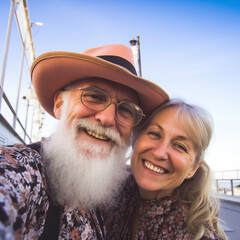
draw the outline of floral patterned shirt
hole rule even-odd
[[[18,240],[23,239],[41,239],[49,205],[49,199],[47,193],[47,183],[45,173],[44,174],[43,162],[39,153],[31,148],[21,144],[15,144],[14,146],[4,147],[0,147],[0,239],[9,240],[14,239]],[[95,209],[88,211],[80,209],[63,208],[60,214],[59,239],[104,239],[104,228],[101,222],[101,218]]]
[[[112,209],[104,214],[107,233],[107,239],[115,240],[119,239],[124,240],[130,239],[139,240],[158,239],[162,240],[166,239],[171,240],[178,240],[191,239],[191,237],[187,231],[186,226],[186,222],[187,218],[184,206],[180,203],[177,200],[174,196],[169,196],[156,200],[146,200],[140,199],[138,225],[136,233],[132,239],[131,237],[130,230],[133,216],[137,205],[138,192],[138,188],[133,176],[130,176],[124,189],[120,195],[118,208]],[[202,240],[222,240],[222,237],[212,228],[207,224],[205,224],[205,231]]]

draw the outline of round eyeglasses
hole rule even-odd
[[[102,111],[104,110],[112,104],[116,104],[116,119],[123,124],[129,126],[136,126],[141,120],[144,115],[142,109],[137,105],[133,103],[126,101],[117,102],[113,102],[111,96],[105,91],[99,88],[91,86],[84,88],[75,88],[81,90],[81,101],[83,105],[89,109],[97,111]]]

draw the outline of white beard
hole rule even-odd
[[[84,119],[80,119],[77,123],[73,123],[71,129],[67,128],[65,119],[61,119],[58,127],[55,133],[43,143],[43,152],[45,161],[44,163],[48,182],[51,192],[51,196],[58,204],[74,208],[77,207],[83,207],[90,208],[98,206],[111,206],[115,201],[115,197],[119,192],[122,185],[127,176],[125,155],[128,148],[125,143],[123,145],[119,134],[109,128],[108,130],[96,124],[90,123]],[[102,146],[90,142],[85,140],[80,142],[80,146],[76,146],[75,138],[78,133],[79,126],[83,126],[96,132],[103,132],[110,138],[114,140],[115,144],[112,148],[106,147],[106,144]]]

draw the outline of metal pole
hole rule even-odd
[[[29,104],[29,100],[27,98],[27,106],[25,120],[25,128],[24,137],[24,141],[26,141],[26,134],[27,130],[28,118]]]
[[[138,57],[139,71],[139,76],[142,77],[141,62],[140,47],[140,39],[139,41],[140,37],[141,36],[137,36],[138,41],[137,39],[138,47]]]
[[[34,136],[33,131],[34,133],[34,121],[35,109],[33,105],[32,117],[31,128],[31,132],[30,136],[31,140],[32,140]]]
[[[231,190],[233,197],[234,195],[234,190],[233,183],[233,179],[230,180],[231,186]]]
[[[6,67],[8,51],[9,46],[10,36],[12,24],[13,14],[14,14],[15,0],[12,0],[11,3],[10,12],[9,16],[7,32],[5,45],[4,52],[3,62],[2,67],[0,83],[0,114],[1,112],[1,107],[2,103],[3,93],[4,80]]]
[[[21,65],[19,78],[18,87],[17,96],[15,109],[15,113],[13,121],[13,126],[14,130],[16,128],[16,124],[18,112],[19,99],[20,91],[21,84],[22,78],[22,74],[24,61],[25,51],[25,43],[24,41],[22,56]]]
[[[218,180],[216,178],[216,183],[217,193],[219,193],[219,187]]]

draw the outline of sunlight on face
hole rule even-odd
[[[90,79],[82,80],[71,86],[69,93],[68,105],[65,112],[66,112],[67,124],[70,129],[80,119],[85,119],[91,124],[95,126],[98,125],[103,130],[95,131],[84,126],[77,129],[76,139],[80,145],[81,140],[85,140],[97,145],[104,145],[110,149],[115,144],[115,140],[110,138],[106,134],[111,131],[115,131],[115,133],[120,135],[121,139],[126,143],[128,141],[132,128],[128,126],[122,124],[116,120],[116,107],[113,103],[107,108],[105,110],[99,111],[92,110],[83,105],[81,101],[81,94],[82,90],[76,88],[84,88],[89,86],[93,86],[103,90],[109,94],[114,100],[118,102],[122,101],[126,101],[138,104],[138,99],[136,93],[132,90],[120,84],[114,83],[106,80],[95,78]],[[63,105],[59,104],[59,108],[56,107],[55,111],[58,115],[59,120],[63,111]],[[55,106],[58,106],[58,102],[62,101],[62,96],[63,94],[59,94],[55,102]]]
[[[148,126],[139,137],[134,148],[134,153],[131,162],[132,172],[139,186],[141,197],[148,199],[153,199],[171,194],[175,188],[179,186],[185,179],[194,175],[197,168],[194,163],[197,155],[194,143],[188,136],[183,128],[177,124],[177,120],[175,117],[176,109],[174,106],[163,110],[154,117]]]
[[[121,144],[121,140],[119,136],[115,136],[115,139],[119,138],[119,144],[116,144],[110,149],[104,145],[94,143],[84,140],[76,146],[75,131],[76,128],[72,128],[66,127],[66,118],[64,118],[65,114],[63,114],[56,132],[48,139],[43,143],[45,166],[46,172],[53,197],[57,202],[63,205],[67,205],[73,207],[80,207],[78,206],[89,208],[102,205],[110,205],[114,203],[115,198],[118,193],[121,186],[127,175],[125,157],[125,155],[127,148],[126,144]],[[88,128],[94,127],[91,124],[89,127],[86,119],[80,119],[78,123],[80,125],[88,126]],[[98,129],[99,126],[94,126]],[[109,132],[107,135],[111,135]]]

